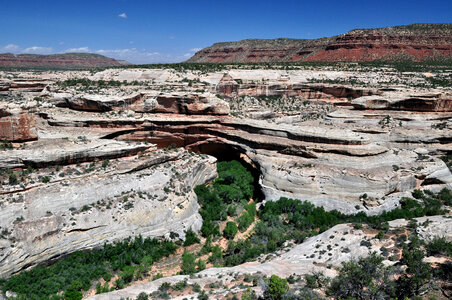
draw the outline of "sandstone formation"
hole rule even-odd
[[[357,29],[341,35],[328,38],[323,38],[311,40],[295,39],[285,39],[263,40],[253,39],[234,42],[217,43],[196,53],[188,62],[232,63],[269,62],[279,62],[314,61],[326,62],[349,61],[358,62],[380,60],[386,60],[411,59],[417,61],[432,59],[452,58],[452,24],[413,24],[413,25],[389,27],[373,29]]]
[[[4,105],[0,107],[0,140],[15,141],[21,142],[26,141],[37,139],[37,131],[36,131],[34,115],[23,110],[18,107],[8,107]]]
[[[356,109],[372,109],[377,110],[381,109],[392,110],[415,111],[434,112],[448,112],[452,111],[452,94],[438,93],[433,93],[414,95],[406,93],[394,92],[385,92],[383,95],[365,96],[354,99],[351,103]]]
[[[48,183],[29,183],[25,189],[20,188],[14,191],[2,191],[0,226],[13,234],[15,242],[2,239],[0,245],[3,255],[0,259],[0,275],[5,276],[30,265],[46,261],[74,251],[103,245],[106,242],[123,239],[131,235],[156,236],[168,236],[171,231],[183,237],[184,231],[191,227],[197,231],[201,225],[201,219],[197,211],[199,207],[192,189],[195,186],[211,180],[216,176],[215,161],[212,157],[193,156],[182,150],[167,152],[154,150],[143,154],[112,162],[108,167],[82,165],[62,169],[59,176],[51,178]]]
[[[78,68],[95,67],[118,66],[124,64],[116,60],[98,54],[86,53],[71,53],[47,55],[27,54],[17,54],[5,53],[0,55],[0,67],[29,68]]]
[[[4,277],[28,267],[80,250],[94,247],[132,235],[159,237],[177,233],[182,237],[188,228],[200,229],[201,220],[193,187],[213,180],[216,175],[215,160],[240,159],[253,169],[263,202],[286,197],[309,201],[328,210],[335,209],[345,213],[377,214],[398,206],[401,198],[410,195],[414,189],[438,190],[452,187],[452,173],[441,157],[452,152],[450,88],[420,89],[409,85],[426,79],[423,75],[406,75],[388,71],[382,76],[388,86],[380,87],[374,71],[264,70],[232,70],[209,72],[140,69],[134,70],[109,69],[98,73],[61,71],[47,74],[18,73],[14,79],[4,72],[1,116],[1,139],[13,141],[39,140],[13,144],[11,149],[0,149],[0,225],[5,234],[0,240],[0,275]],[[255,263],[233,269],[208,269],[203,274],[239,272],[288,274],[298,268],[304,272],[318,270],[327,271],[328,258],[323,256],[320,267],[304,255],[312,255],[312,245],[324,239],[324,235],[314,238],[266,264]],[[356,235],[338,243],[339,247],[332,255],[332,263],[337,265],[351,255],[365,255],[370,250],[355,243],[368,233],[355,230]],[[54,82],[84,76],[92,80],[118,80],[122,85],[92,89],[77,85],[64,88]],[[46,86],[40,90],[11,90],[12,82],[45,82]],[[444,233],[449,239],[448,220],[431,222],[435,233]],[[331,229],[339,233],[351,230],[348,224]],[[340,247],[350,247],[350,255],[341,254]],[[329,83],[347,79],[351,84]],[[17,181],[7,178],[13,171]],[[419,233],[428,239],[432,233]],[[137,289],[126,295],[136,296]],[[400,81],[407,82],[406,86],[399,86]],[[118,291],[110,297],[122,294]]]

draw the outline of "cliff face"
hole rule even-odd
[[[71,53],[48,55],[18,54],[20,55],[8,53],[0,54],[0,67],[45,67],[68,68],[96,67],[109,66],[119,66],[125,64],[112,58],[109,58],[101,55],[88,53]]]
[[[343,61],[352,61],[356,62],[378,60],[394,60],[404,58],[420,61],[430,59],[452,58],[452,24],[413,24],[413,25],[390,27],[374,29],[361,29],[353,30],[345,34],[328,38],[309,40],[291,39],[257,40],[257,39],[223,43],[217,43],[196,53],[188,62],[279,62],[312,61],[328,62]]]

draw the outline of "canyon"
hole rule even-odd
[[[131,69],[111,68],[99,71],[0,71],[0,172],[0,227],[2,234],[0,241],[0,277],[6,277],[31,267],[51,262],[79,250],[91,249],[132,236],[170,238],[175,235],[184,238],[188,228],[198,231],[202,224],[198,201],[193,189],[198,185],[211,183],[217,176],[216,161],[238,159],[254,172],[259,200],[263,203],[284,197],[308,201],[327,210],[350,214],[378,215],[397,207],[417,189],[436,192],[452,188],[451,162],[444,158],[452,154],[452,90],[450,84],[434,85],[429,78],[448,79],[452,71],[404,73],[391,69],[362,69],[300,68],[293,70],[232,68],[210,71],[135,68]],[[383,243],[392,244],[390,238],[366,248],[358,243],[363,239],[372,239],[377,233],[347,224],[340,224],[264,261],[257,261],[234,267],[209,268],[199,273],[198,279],[181,275],[145,282],[106,294],[95,295],[91,299],[118,299],[137,296],[141,292],[152,293],[164,282],[177,282],[185,279],[203,286],[211,284],[222,273],[226,282],[234,282],[230,273],[278,275],[286,277],[294,273],[301,275],[316,271],[334,276],[341,262],[379,250]],[[428,225],[419,229],[419,235],[427,241],[438,235],[452,242],[450,216],[419,217],[419,224],[429,219]],[[316,243],[334,244],[331,259],[309,259]],[[407,227],[407,220],[390,221],[390,227]],[[100,86],[99,82],[121,83]],[[450,55],[450,49],[440,53]],[[341,240],[347,231],[348,239]]]

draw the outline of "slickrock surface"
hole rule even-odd
[[[215,159],[211,157],[201,157],[182,150],[154,150],[135,156],[113,161],[104,169],[100,164],[92,166],[81,166],[71,165],[57,172],[64,175],[52,176],[48,183],[29,183],[23,188],[18,186],[14,191],[2,189],[2,197],[0,217],[0,226],[9,230],[15,238],[15,242],[1,239],[0,244],[3,255],[0,259],[0,273],[4,276],[30,265],[45,261],[78,250],[100,246],[107,242],[122,239],[132,235],[155,236],[168,236],[171,231],[184,237],[184,231],[191,227],[197,231],[202,224],[193,187],[211,180],[216,177]]]

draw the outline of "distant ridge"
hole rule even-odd
[[[186,62],[233,63],[272,62],[290,62],[305,61],[334,62],[343,61],[360,62],[378,60],[393,61],[403,59],[410,59],[416,61],[446,59],[452,59],[452,23],[442,24],[424,24],[417,24],[371,29],[354,29],[344,34],[327,38],[311,39],[250,39],[233,42],[221,42],[200,50]]]
[[[90,53],[70,53],[46,55],[28,54],[16,54],[6,53],[4,54],[0,54],[0,67],[23,68],[65,68],[69,69],[97,67],[118,66],[130,64],[124,61],[119,61],[102,55]]]

